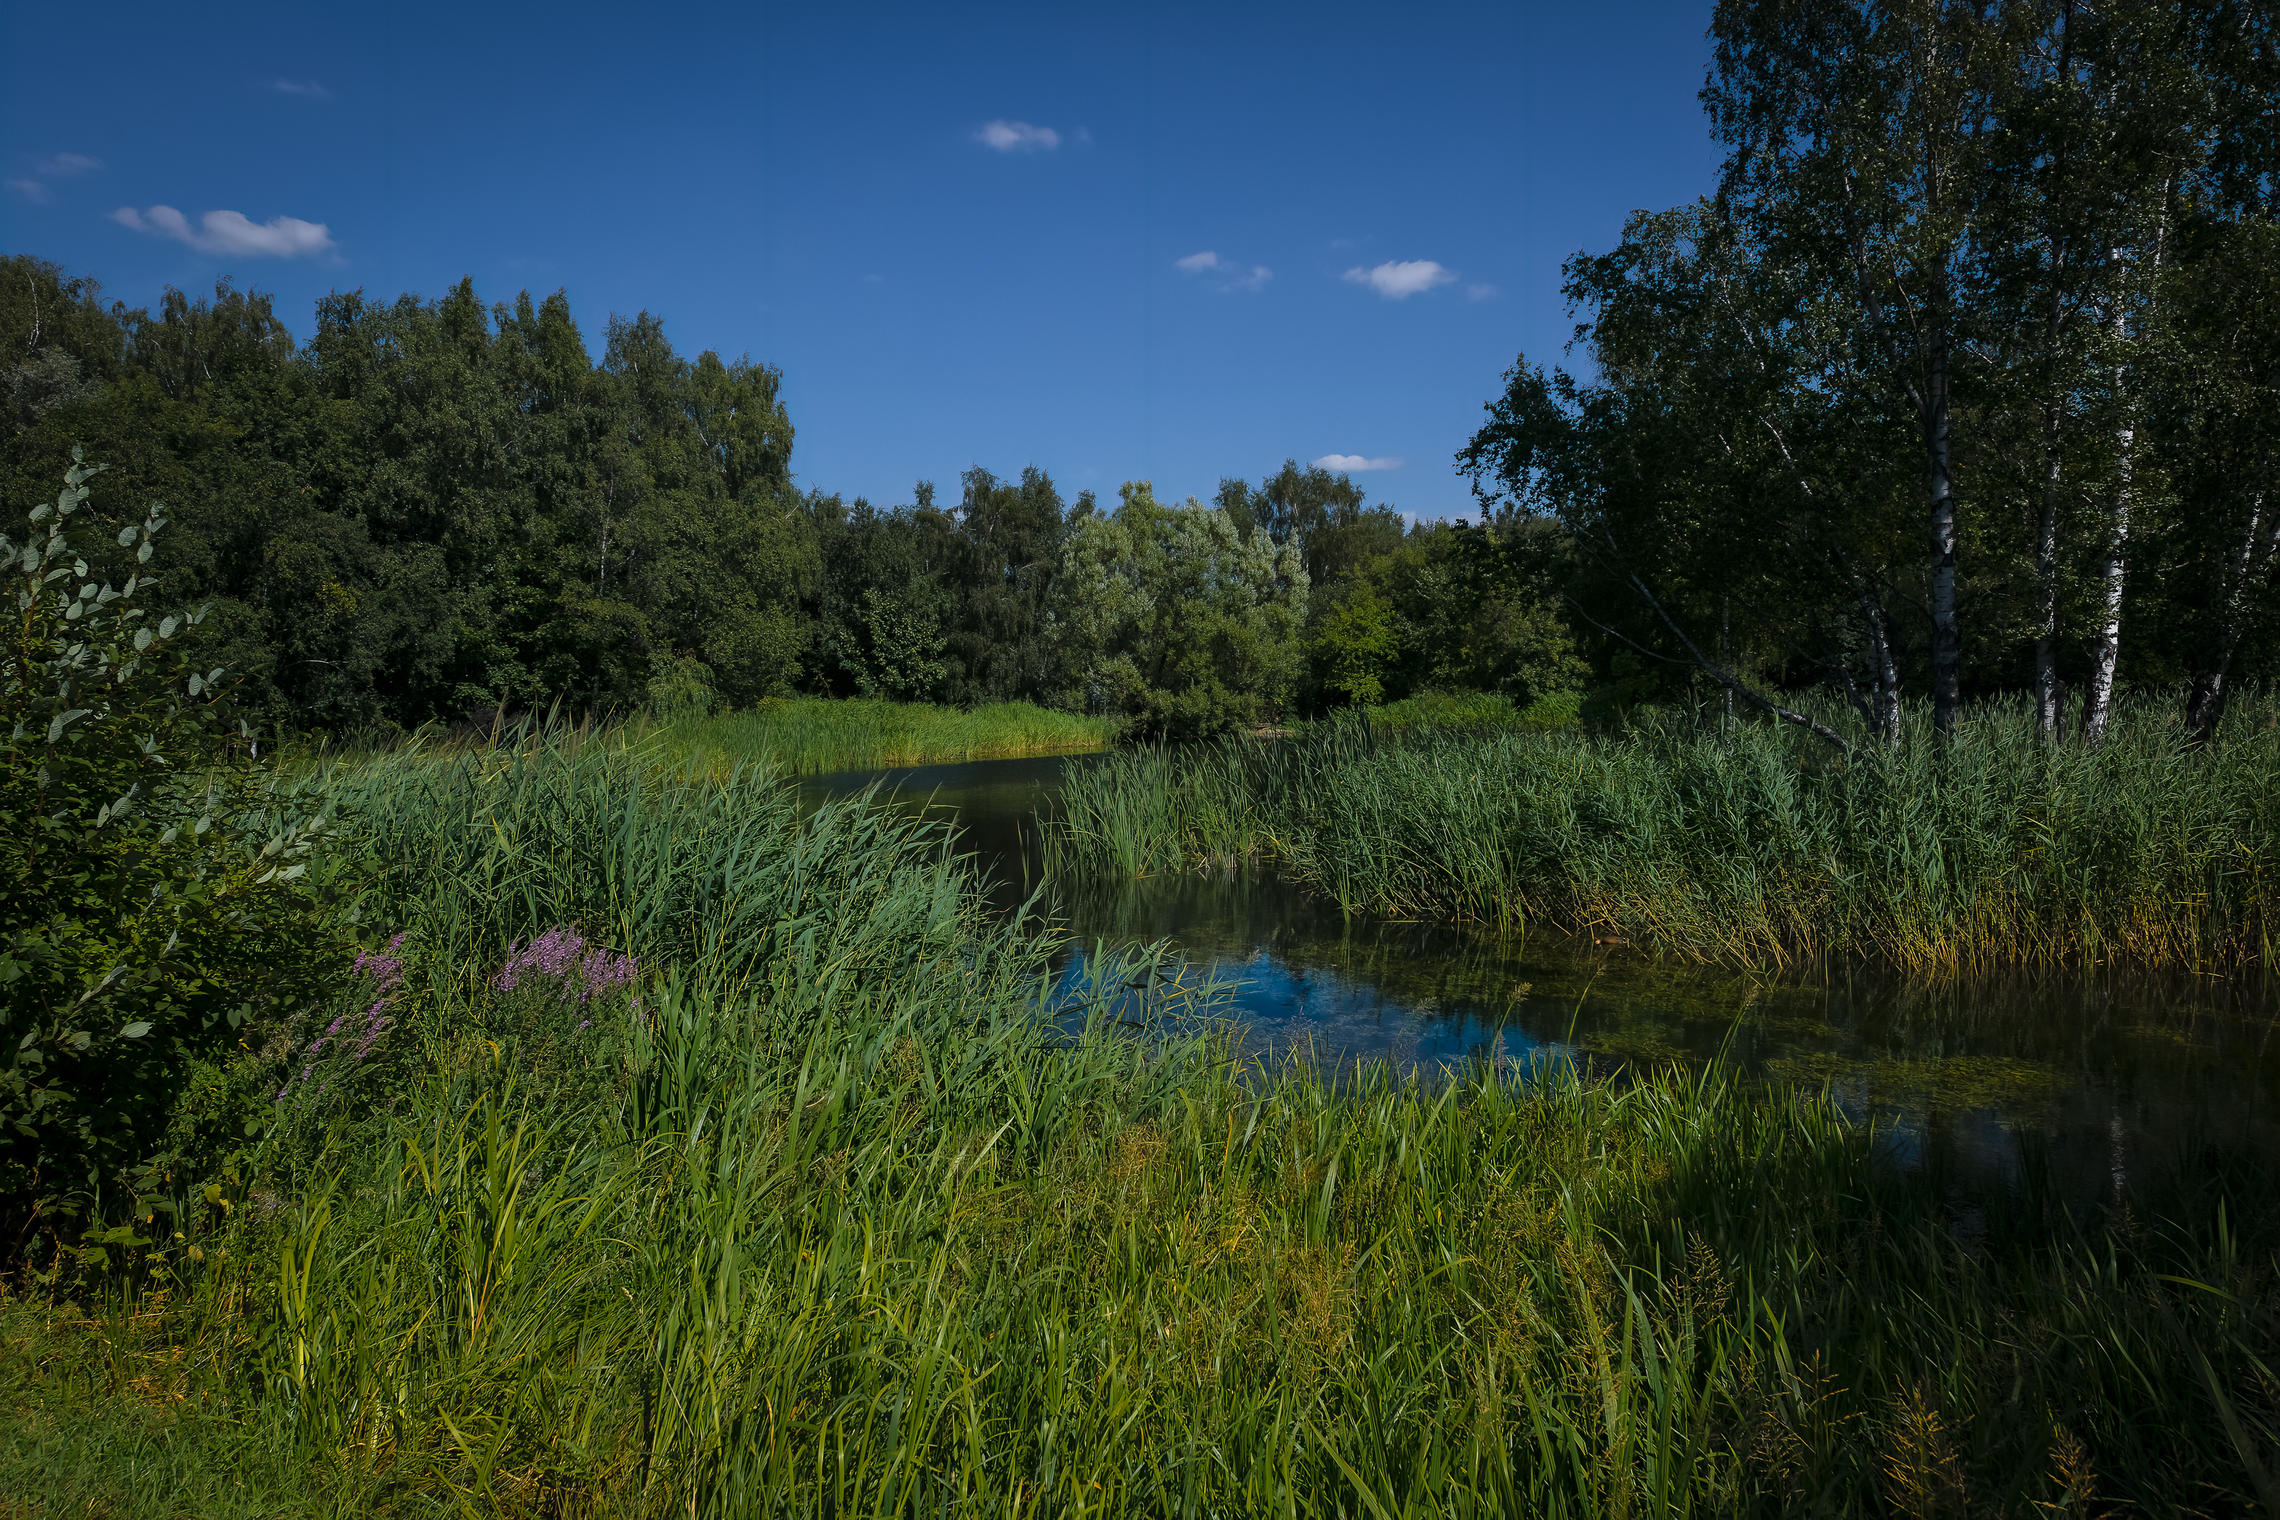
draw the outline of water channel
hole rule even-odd
[[[1537,931],[1519,939],[1440,924],[1377,921],[1345,915],[1266,873],[1177,876],[1118,883],[1046,883],[1046,901],[1078,944],[1168,940],[1192,963],[1233,983],[1231,1012],[1255,1051],[1301,1048],[1326,1061],[1384,1058],[1431,1075],[1461,1061],[1572,1059],[1601,1069],[1633,1063],[1728,1061],[1748,1072],[1828,1088],[1850,1112],[1873,1116],[1900,1159],[1987,1184],[2031,1180],[2065,1197],[2109,1202],[2166,1195],[2182,1180],[2280,1164],[2280,1004],[2269,979],[2043,970],[1929,983],[1855,964],[1775,977],[1674,963]],[[1050,811],[1067,760],[1055,757],[834,775],[800,783],[808,803],[878,787],[894,804],[956,819],[962,842],[993,874],[1000,901],[1016,903],[1039,884],[1038,817]]]

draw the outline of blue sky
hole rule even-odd
[[[466,274],[488,300],[564,287],[597,355],[607,313],[655,310],[680,348],[767,359],[784,369],[801,483],[892,502],[977,463],[1003,474],[1040,464],[1070,492],[1146,477],[1165,495],[1208,494],[1222,475],[1261,476],[1285,459],[1344,455],[1381,466],[1360,478],[1374,496],[1425,516],[1462,515],[1471,499],[1451,463],[1516,354],[1553,358],[1572,329],[1556,288],[1563,259],[1611,243],[1630,210],[1676,204],[1708,189],[1716,161],[1699,109],[1708,2],[1412,4],[752,5],[710,7],[11,5],[0,23],[0,249],[50,257],[139,306],[171,284],[200,293],[223,273],[276,293],[280,314],[305,337],[314,300],[334,287],[433,295]]]

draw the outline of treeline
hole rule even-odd
[[[911,503],[885,508],[794,485],[793,433],[773,367],[676,352],[654,315],[609,319],[597,362],[563,295],[487,306],[466,281],[436,300],[326,297],[306,343],[296,343],[265,296],[221,284],[209,300],[169,290],[156,313],[104,302],[93,281],[22,255],[0,261],[0,478],[18,503],[51,494],[76,445],[106,467],[95,509],[137,516],[154,499],[168,509],[172,599],[210,603],[201,655],[235,674],[239,700],[277,723],[342,732],[563,705],[580,712],[749,702],[796,691],[975,704],[1017,699],[1128,719],[1146,733],[1189,734],[1269,722],[1312,707],[1433,688],[1501,691],[1522,703],[1575,688],[1583,672],[1548,589],[1558,546],[1542,534],[1431,524],[1412,528],[1341,476],[1291,463],[1261,482],[1224,481],[1213,502],[1160,503],[1146,483],[1127,483],[1113,505],[1065,497],[1038,468],[1008,479],[970,469],[953,504],[921,482]]]
[[[1588,374],[1520,364],[1463,459],[1495,513],[1557,521],[1572,537],[1571,605],[1642,681],[1688,672],[1766,705],[1780,688],[1823,682],[1848,694],[1867,733],[1895,740],[1904,696],[1927,699],[1942,731],[1973,693],[2033,692],[2041,733],[2103,737],[2121,681],[2183,694],[2188,725],[2205,731],[2238,684],[2274,673],[2280,502],[2280,11],[2230,0],[1788,0],[1718,7],[1705,103],[1726,157],[1716,193],[1697,204],[1633,218],[1619,247],[1566,266]]]

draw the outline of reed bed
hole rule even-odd
[[[1107,748],[1118,738],[1119,721],[1049,710],[1024,702],[990,704],[972,709],[865,699],[790,698],[764,702],[745,710],[717,716],[675,718],[635,725],[636,734],[653,734],[670,753],[720,775],[740,763],[766,762],[790,776],[1094,751]]]
[[[2029,1194],[1959,1229],[1942,1180],[1883,1165],[1875,1135],[1812,1095],[1750,1092],[1718,1070],[1594,1082],[1567,1070],[1468,1069],[1438,1083],[1391,1071],[1240,1066],[1214,1020],[1216,994],[1158,949],[1094,952],[1057,977],[1050,933],[993,914],[941,831],[856,799],[801,818],[763,770],[704,789],[638,746],[528,738],[489,754],[397,757],[320,777],[382,869],[362,906],[376,938],[340,1006],[379,1034],[345,1054],[316,1022],[242,1061],[271,1118],[212,1183],[188,1184],[134,1273],[90,1284],[79,1298],[0,1302],[0,1489],[15,1516],[348,1512],[564,1515],[1476,1515],[2221,1513],[2269,1503],[2280,1432],[2272,1198],[2211,1187],[2166,1221],[2077,1219]]]
[[[2012,962],[2118,961],[2222,971],[2270,961],[2280,926],[2280,702],[2243,703],[2213,741],[2193,745],[2162,706],[2127,706],[2102,749],[2039,745],[2028,713],[2015,703],[1980,707],[1945,746],[1916,731],[1897,749],[1840,755],[1792,729],[1742,724],[1729,733],[1677,722],[1644,722],[1615,737],[1519,732],[1384,733],[1350,722],[1275,745],[1238,740],[1181,751],[1128,751],[1071,769],[1047,843],[1050,867],[1064,873],[1138,875],[1268,861],[1345,908],[1394,917],[1444,917],[1519,929],[1538,923],[1706,962],[1779,963],[1835,952],[1871,954],[1923,973]]]

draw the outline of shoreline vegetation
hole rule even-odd
[[[1922,974],[2009,963],[2130,961],[2165,968],[2225,971],[2271,962],[2280,934],[2275,878],[2280,842],[2280,701],[2240,697],[2217,734],[2197,740],[2155,701],[2119,703],[2107,743],[2096,749],[2042,743],[2024,702],[1992,702],[1974,710],[1945,744],[1913,732],[1895,749],[1839,756],[1795,728],[1743,723],[1728,731],[1651,712],[1612,737],[1483,725],[1456,731],[1371,724],[1360,714],[1272,745],[1233,739],[1179,749],[1131,749],[1070,769],[1046,837],[1048,868],[1063,874],[1142,875],[1270,864],[1349,912],[1482,923],[1516,931],[1535,923],[1693,961],[1780,965],[1831,953],[1870,955]]]
[[[1115,744],[1121,725],[1118,720],[1060,712],[1021,701],[994,703],[970,709],[924,703],[851,698],[790,698],[765,701],[732,713],[638,718],[624,727],[629,741],[654,738],[670,756],[715,774],[764,758],[784,775],[796,778],[839,772],[1095,752]]]
[[[371,883],[364,911],[402,937],[361,956],[338,1000],[207,1069],[184,1108],[225,1143],[221,1162],[154,1191],[74,1299],[19,1284],[0,1305],[0,1484],[26,1516],[430,1512],[525,1514],[1531,1514],[1873,1512],[2209,1513],[2257,1503],[2274,1441],[2272,1219],[2266,1183],[2207,1177],[2157,1216],[2072,1214],[2024,1180],[2009,1207],[1959,1217],[1942,1177],[1901,1170],[1826,1098],[1661,1068],[1617,1085],[1557,1070],[1474,1069],[1435,1089],[1378,1066],[1345,1076],[1231,1060],[1214,999],[1158,947],[1108,956],[1073,988],[1050,975],[1051,934],[992,914],[944,828],[847,799],[804,815],[763,766],[701,777],[624,747],[540,734],[513,746],[365,757],[310,778]]]

